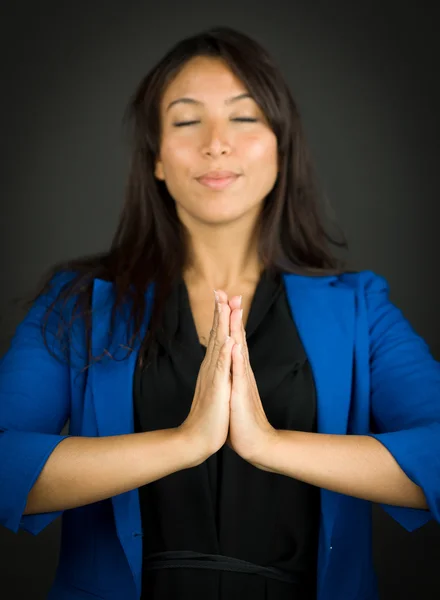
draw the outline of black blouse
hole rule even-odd
[[[240,600],[251,598],[255,600],[315,600],[320,504],[319,488],[286,476],[259,470],[240,457],[229,446],[225,445],[199,466],[179,471],[139,488],[143,532],[143,552],[142,599]],[[256,289],[246,327],[246,335],[250,359],[260,395],[268,420],[275,428],[316,432],[316,395],[311,369],[292,316],[281,275],[271,276],[264,271]],[[155,361],[142,372],[136,367],[134,378],[135,432],[148,431],[177,427],[185,420],[190,410],[199,369],[206,350],[199,342],[185,283],[182,277],[176,284],[167,302],[163,320],[163,331],[158,333],[159,350]]]

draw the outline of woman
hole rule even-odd
[[[357,600],[378,598],[371,549],[371,502],[377,502],[410,532],[433,518],[439,521],[440,369],[423,341],[389,300],[387,281],[371,272],[352,272],[331,253],[330,245],[346,246],[326,232],[319,210],[318,195],[297,109],[284,80],[266,52],[253,40],[228,28],[217,28],[178,43],[141,82],[128,108],[133,128],[133,152],[124,208],[109,252],[56,265],[36,295],[1,364],[0,413],[0,521],[12,531],[25,530],[36,535],[62,513],[61,557],[49,599],[219,598]],[[69,435],[59,435],[69,418]]]

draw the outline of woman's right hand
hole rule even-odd
[[[234,342],[229,336],[230,308],[228,304],[226,293],[218,290],[219,301],[215,303],[213,322],[205,357],[200,367],[191,408],[188,416],[178,429],[183,433],[189,444],[200,454],[199,464],[218,451],[226,442],[229,429],[230,400],[232,379],[231,372],[232,349]]]

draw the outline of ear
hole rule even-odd
[[[155,169],[155,177],[160,180],[164,180],[165,178],[164,176],[163,165],[162,161],[159,159],[156,160]]]

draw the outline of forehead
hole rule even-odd
[[[162,104],[166,104],[174,99],[179,95],[191,95],[202,101],[206,98],[233,94],[247,91],[246,88],[239,78],[233,73],[228,65],[222,59],[203,57],[196,57],[187,62],[172,81],[168,85],[163,95]]]

